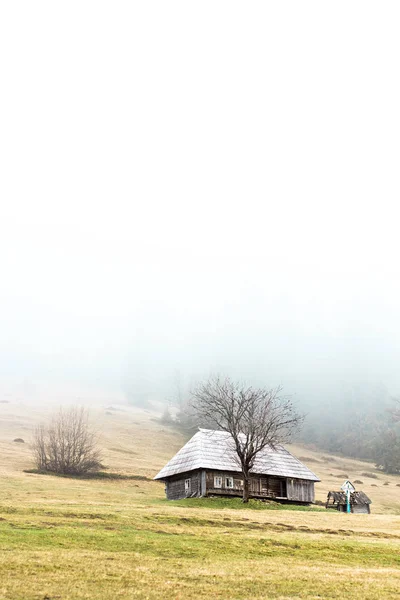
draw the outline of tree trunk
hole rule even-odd
[[[249,478],[245,476],[244,478],[243,493],[243,503],[248,503],[249,499]]]

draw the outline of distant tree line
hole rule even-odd
[[[321,407],[320,411],[312,408],[308,411],[305,425],[299,437],[299,441],[314,445],[320,449],[350,457],[373,461],[378,468],[388,473],[400,473],[400,400],[391,399],[384,388],[370,389],[366,387],[361,388],[348,390],[348,396],[343,398],[329,407]]]
[[[379,439],[376,440],[375,447],[375,454],[374,458],[378,467],[389,473],[400,473],[400,400],[395,398],[395,405],[387,410],[390,416],[388,426],[381,431]]]
[[[350,457],[373,461],[379,468],[388,473],[400,473],[400,400],[393,400],[383,386],[369,386],[365,385],[343,389],[339,398],[333,398],[329,401],[325,400],[319,405],[315,402],[309,406],[303,427],[296,439],[302,443],[311,444],[320,449]],[[162,418],[163,422],[177,427],[190,437],[198,428],[198,419],[190,399],[190,394],[187,390],[183,391],[178,383],[176,393],[170,397]],[[202,424],[213,428],[213,424],[209,422]]]

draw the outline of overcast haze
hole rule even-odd
[[[382,384],[393,394],[400,393],[399,172],[400,156],[399,10],[398,2],[198,2],[38,2],[3,3],[0,10],[1,94],[0,369],[1,385],[22,384],[25,391],[48,382],[69,385],[76,383],[119,391],[126,379],[145,381],[158,399],[168,395],[176,370],[188,381],[214,371],[226,372],[255,383],[281,384],[292,393],[324,397],[343,384]]]

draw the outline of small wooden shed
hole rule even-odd
[[[243,477],[232,437],[226,432],[200,429],[154,478],[165,482],[165,494],[170,501],[190,497],[213,496],[241,496],[243,492]],[[314,484],[320,480],[314,473],[282,446],[265,448],[257,457],[250,478],[250,498],[266,499],[303,504],[314,503]]]
[[[350,494],[350,509],[352,513],[365,514],[370,514],[370,507],[371,501],[365,493],[361,491],[355,491]],[[346,493],[342,491],[329,491],[325,508],[331,508],[343,512],[347,512],[347,500]]]

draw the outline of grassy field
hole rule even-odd
[[[328,489],[339,489],[345,475],[364,482],[356,487],[365,491],[373,500],[371,515],[348,515],[317,508],[309,510],[277,510],[274,505],[262,507],[257,502],[244,509],[239,501],[191,500],[172,503],[165,500],[162,484],[152,481],[153,476],[184,442],[183,436],[160,424],[155,414],[122,407],[118,410],[93,408],[92,415],[104,448],[104,461],[112,472],[139,476],[144,479],[70,479],[24,473],[31,465],[29,442],[34,424],[46,417],[50,408],[34,409],[30,406],[14,402],[0,405],[0,599],[107,599],[124,598],[174,599],[215,598],[343,598],[368,599],[399,598],[400,583],[400,478],[379,473],[369,464],[317,453],[304,447],[290,448],[323,479],[317,486],[317,499],[325,500]],[[16,437],[24,438],[24,445],[12,441]],[[360,473],[374,473],[378,478],[365,477]]]

